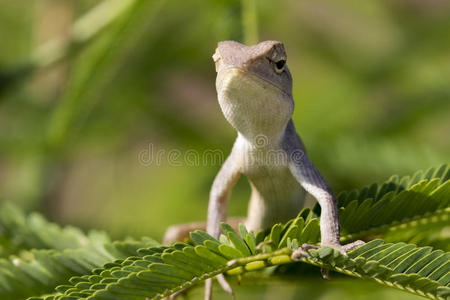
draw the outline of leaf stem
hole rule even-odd
[[[241,0],[242,12],[242,17],[243,35],[244,43],[248,45],[256,44],[258,41],[258,26],[257,15],[256,0]]]

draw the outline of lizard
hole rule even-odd
[[[305,204],[307,197],[311,196],[316,199],[321,208],[320,224],[321,238],[321,246],[330,246],[344,253],[361,245],[362,241],[341,245],[337,200],[328,184],[308,157],[303,143],[296,131],[292,118],[294,103],[292,92],[292,77],[287,64],[287,56],[283,42],[269,40],[250,46],[233,41],[220,41],[213,57],[217,74],[216,87],[219,104],[225,118],[237,132],[237,137],[231,151],[213,182],[210,193],[206,225],[202,223],[195,223],[173,226],[166,231],[165,241],[180,240],[193,230],[206,228],[207,233],[218,239],[220,233],[220,223],[226,221],[228,201],[233,187],[241,175],[246,175],[252,190],[246,219],[228,219],[234,226],[240,222],[244,223],[248,231],[256,232],[295,217]],[[305,255],[305,250],[318,246],[305,244],[291,254],[293,258],[298,259]],[[211,299],[211,280],[207,284],[206,299]],[[226,290],[230,290],[223,277],[217,277]]]

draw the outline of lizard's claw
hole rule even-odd
[[[316,249],[320,248],[319,246],[311,244],[304,243],[301,247],[297,248],[291,255],[291,258],[295,261],[300,261],[302,258],[307,256],[307,251],[311,249]]]
[[[346,255],[346,252],[357,248],[365,244],[365,242],[361,240],[357,240],[357,241],[344,245],[323,245],[319,246],[317,245],[304,243],[304,244],[293,252],[291,256],[292,259],[297,261],[306,256],[307,256],[307,251],[311,249],[318,249],[322,246],[328,246],[338,250],[343,254]]]
[[[355,249],[365,244],[365,242],[361,240],[357,240],[351,243],[347,244],[340,246],[342,247],[344,251],[350,251]]]
[[[319,246],[305,243],[291,254],[291,258],[295,261],[300,261],[302,258],[307,256],[307,251],[311,249],[317,249],[321,247]],[[321,245],[324,246],[329,246],[340,251],[342,254],[346,255],[347,251],[350,251],[359,247],[366,243],[365,242],[360,240],[344,245]],[[330,279],[329,274],[329,270],[324,268],[321,268],[322,277],[325,279]]]

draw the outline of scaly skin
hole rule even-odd
[[[301,141],[296,132],[291,118],[294,107],[292,95],[292,77],[286,65],[286,55],[283,44],[276,41],[266,41],[250,47],[232,41],[220,42],[213,57],[216,63],[217,76],[216,85],[219,103],[225,117],[238,133],[232,152],[214,181],[211,192],[208,213],[207,231],[215,237],[220,234],[219,223],[225,221],[228,196],[234,184],[242,173],[246,175],[252,187],[252,193],[246,223],[249,230],[256,231],[296,216],[304,204],[307,193],[311,194],[318,201],[322,208],[321,227],[322,244],[339,248],[339,226],[336,199],[325,181],[306,155]],[[275,159],[270,159],[269,153],[278,153]]]
[[[303,207],[308,196],[315,198],[321,206],[321,244],[333,247],[344,252],[360,243],[341,246],[340,241],[337,201],[326,182],[307,156],[302,142],[296,131],[291,118],[294,108],[292,93],[292,78],[286,63],[286,53],[282,43],[275,41],[265,41],[253,46],[246,46],[233,41],[219,42],[213,58],[215,62],[217,74],[216,87],[220,106],[226,119],[237,131],[238,135],[231,152],[215,179],[211,189],[206,228],[208,233],[218,239],[220,232],[220,222],[226,221],[229,194],[242,173],[248,178],[252,191],[245,225],[250,232],[264,229],[278,222],[284,222],[295,217]],[[187,225],[170,228],[166,234],[166,241],[180,239],[182,231],[186,232]],[[293,258],[299,258],[304,254],[304,250],[314,246],[306,245],[294,253]],[[207,281],[206,299],[211,299],[211,281]],[[203,228],[200,224],[189,224],[189,230],[194,227]],[[230,289],[221,276],[220,281],[225,288]]]

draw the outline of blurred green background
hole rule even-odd
[[[329,1],[268,0],[218,1],[108,0],[104,2],[88,0],[0,0],[0,196],[2,200],[15,202],[29,210],[39,210],[52,220],[60,223],[107,230],[116,238],[145,235],[160,239],[166,227],[171,224],[205,219],[209,188],[220,165],[200,162],[198,166],[186,163],[182,158],[192,150],[200,152],[217,149],[229,154],[236,133],[222,116],[215,94],[215,70],[211,57],[218,41],[231,39],[241,41],[273,39],[283,41],[288,53],[288,64],[294,77],[295,124],[307,147],[309,155],[336,191],[357,188],[375,181],[383,181],[393,174],[406,174],[450,161],[450,2],[443,0]],[[250,190],[244,177],[238,184],[230,201],[230,215],[245,215]],[[160,164],[141,160],[151,146],[155,154],[165,152]],[[167,154],[172,148],[180,152],[179,166],[167,162]]]
[[[357,188],[375,181],[383,181],[393,174],[404,174],[450,161],[450,2],[445,0],[333,1],[263,0],[219,1],[108,0],[104,2],[89,0],[0,0],[0,200],[16,202],[27,210],[39,210],[50,219],[59,223],[107,230],[115,238],[146,235],[160,239],[166,227],[171,224],[205,219],[209,188],[221,164],[201,161],[196,165],[182,159],[196,151],[201,154],[213,149],[228,154],[236,134],[222,116],[215,94],[215,71],[211,57],[218,41],[230,39],[246,42],[270,39],[284,41],[288,54],[288,63],[294,78],[295,124],[307,147],[309,155],[336,191]],[[274,295],[295,300],[298,295],[318,299],[389,299],[413,299],[411,295],[357,281],[333,281],[325,285],[316,271],[314,279],[267,284],[237,288],[242,298],[272,299]],[[238,184],[230,201],[229,215],[245,215],[250,190],[244,177]],[[180,151],[176,166],[168,161],[170,150]],[[160,163],[151,160],[150,150],[162,154]]]

